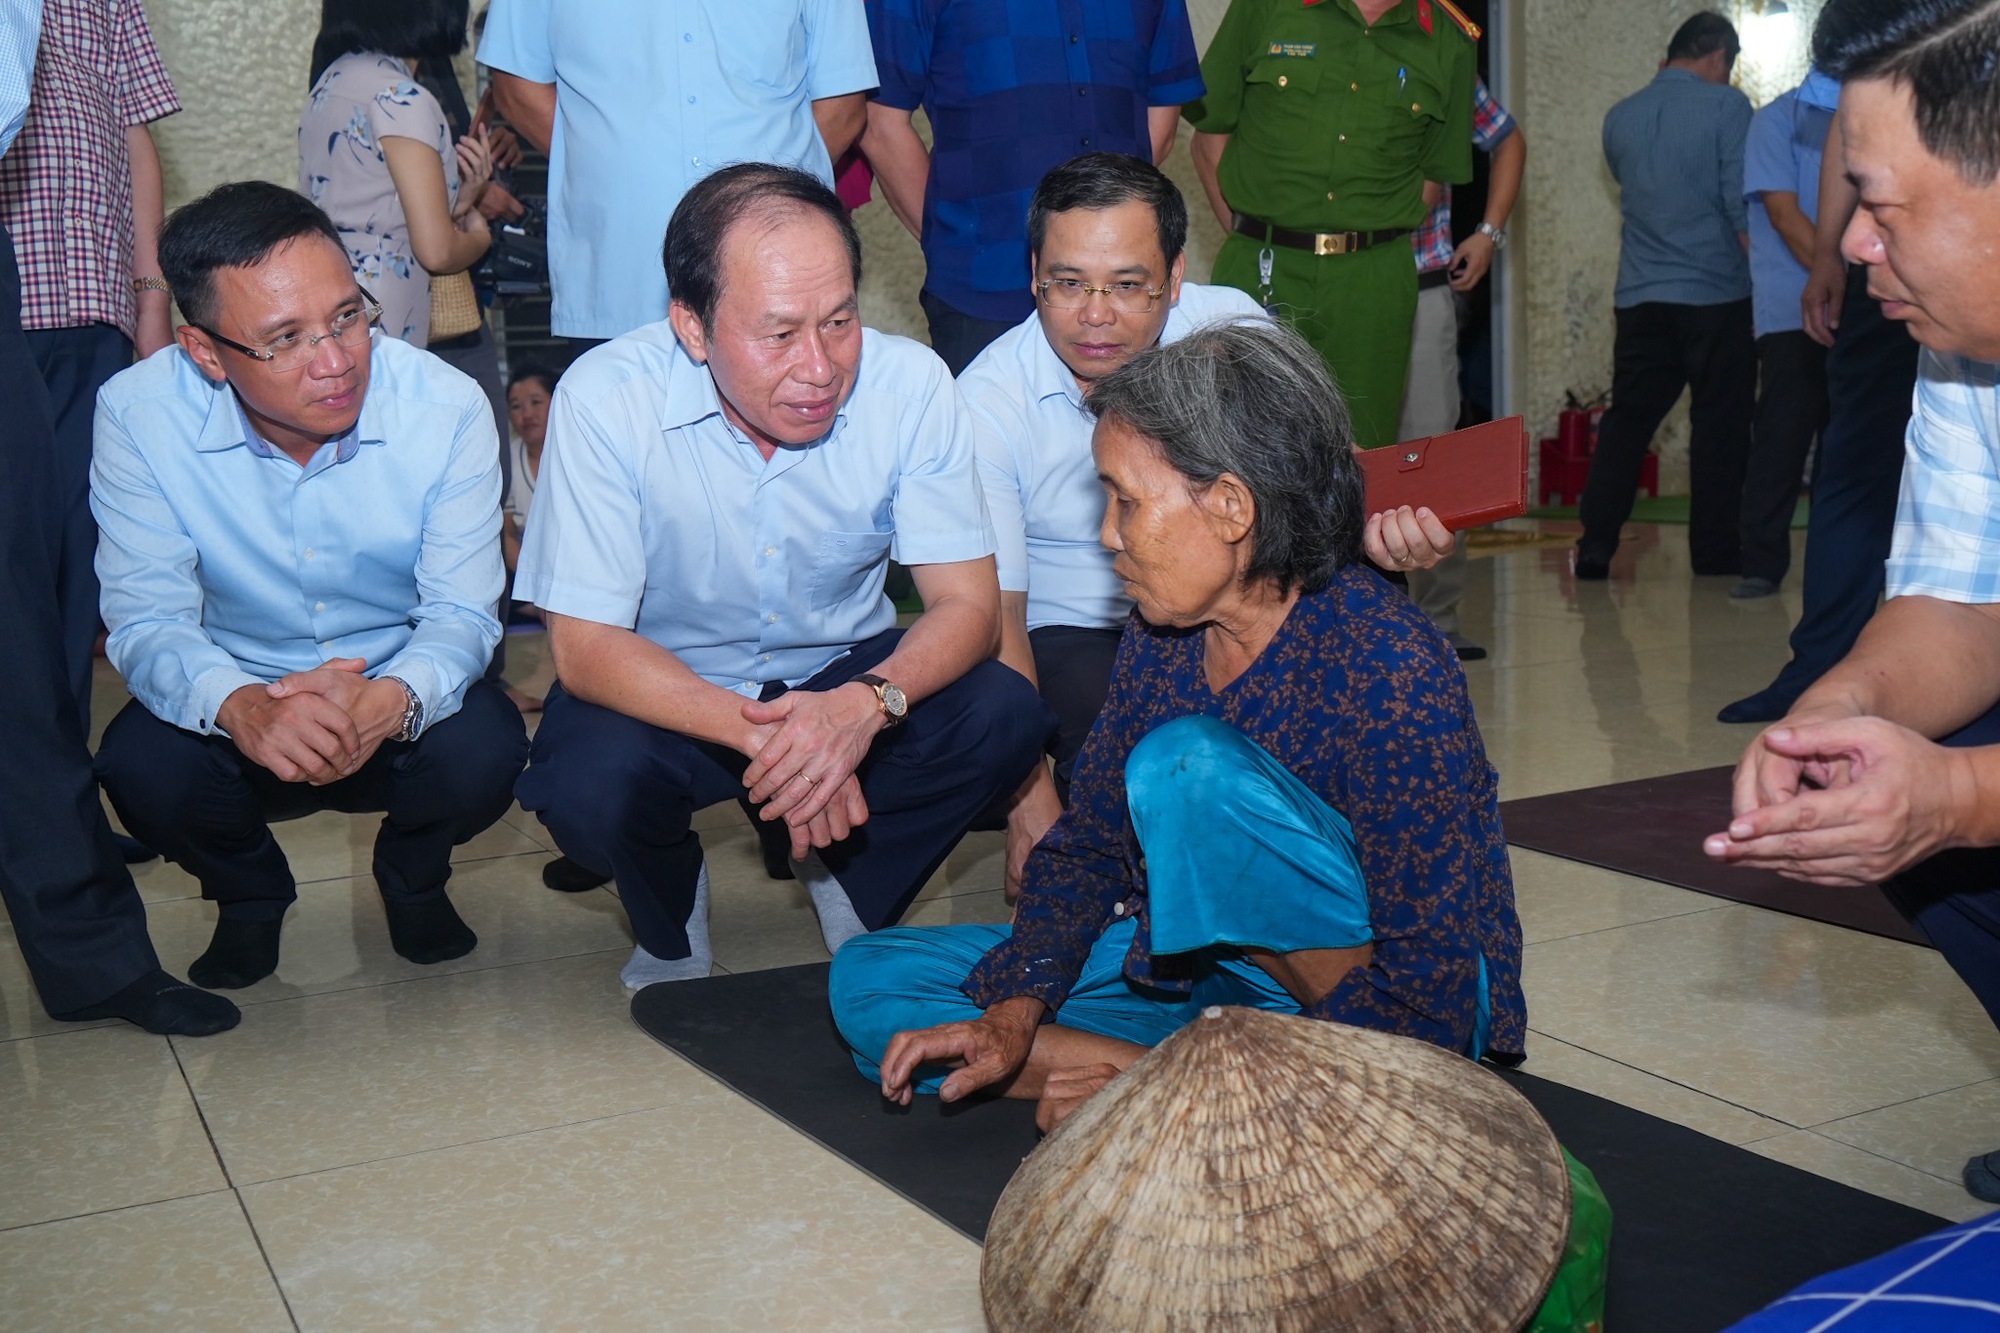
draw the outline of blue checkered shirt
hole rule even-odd
[[[24,122],[30,99],[33,69],[41,21],[41,0],[0,0],[0,157],[4,155]]]
[[[2000,603],[2000,365],[1926,350],[1922,354],[1887,575],[1888,596],[1923,595],[1960,603]]]
[[[880,0],[867,6],[883,105],[905,110],[925,109],[934,138],[922,230],[929,292],[949,306],[978,318],[1015,323],[1033,313],[1025,220],[1033,190],[1044,173],[1082,153],[1107,150],[1152,160],[1147,109],[1191,102],[1205,91],[1185,0]]]

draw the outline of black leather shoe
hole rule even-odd
[[[1579,545],[1575,552],[1573,567],[1574,576],[1580,581],[1605,581],[1609,575],[1609,557],[1586,553]]]
[[[565,856],[546,864],[542,871],[542,880],[546,888],[559,892],[579,893],[600,887],[610,881],[611,876],[596,872]]]
[[[1788,713],[1796,699],[1795,695],[1779,690],[1774,686],[1725,706],[1717,715],[1717,721],[1728,724],[1762,724],[1776,721]]]
[[[1474,661],[1485,660],[1488,656],[1488,650],[1457,633],[1451,633],[1447,636],[1460,661]]]

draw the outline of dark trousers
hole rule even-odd
[[[1801,330],[1769,334],[1757,339],[1759,386],[1752,449],[1743,484],[1741,524],[1742,575],[1782,582],[1791,562],[1790,531],[1811,443],[1824,427],[1828,416],[1826,349]]]
[[[5,625],[9,678],[0,695],[0,887],[19,947],[46,1010],[58,1016],[99,1003],[160,964],[149,940],[143,904],[119,855],[101,807],[87,747],[87,643],[82,703],[66,645],[57,574],[64,561],[70,459],[59,454],[43,378],[19,323],[20,291],[12,244],[0,227],[0,401],[7,415],[0,433],[0,625]]]
[[[1882,596],[1904,457],[1904,443],[1916,380],[1919,347],[1902,324],[1882,316],[1880,305],[1866,294],[1866,266],[1856,265],[1850,270],[1839,332],[1826,360],[1830,411],[1813,470],[1803,577],[1803,612],[1790,638],[1792,657],[1770,688],[1796,698],[1851,650]]]
[[[1066,806],[1075,762],[1104,705],[1122,633],[1120,629],[1052,625],[1031,630],[1029,636],[1041,697],[1056,717],[1056,730],[1048,752],[1055,761],[1055,777],[1058,793]]]
[[[693,739],[572,697],[558,684],[549,694],[528,767],[517,786],[520,803],[539,815],[567,856],[613,874],[640,945],[657,958],[689,957],[686,930],[704,854],[691,822],[695,811],[740,796],[748,758],[725,746]],[[862,923],[870,929],[893,924],[985,807],[1018,787],[1036,760],[1054,721],[1023,677],[990,659],[911,709],[907,721],[880,734],[858,772],[871,817],[847,839],[820,851],[821,860],[846,890]],[[800,688],[829,690],[871,669],[891,654],[902,632],[890,631],[865,641]],[[785,693],[781,686],[765,690],[769,699]]]
[[[384,898],[406,903],[442,894],[450,873],[450,851],[488,828],[506,812],[528,748],[522,717],[498,686],[480,680],[468,687],[460,710],[427,728],[415,742],[386,741],[354,776],[322,786],[287,782],[246,758],[226,736],[187,732],[157,718],[135,700],[119,713],[105,732],[97,761],[99,777],[121,819],[133,834],[199,879],[204,897],[217,902],[223,916],[248,920],[277,920],[296,896],[294,878],[269,824],[329,809],[349,813],[385,813],[374,847],[373,871]]]
[[[956,378],[990,344],[1013,327],[1014,323],[980,318],[960,311],[937,298],[926,289],[920,292],[920,305],[926,315],[932,348]]]
[[[54,447],[58,492],[55,511],[62,534],[56,577],[66,665],[80,711],[88,726],[94,646],[99,626],[99,587],[94,569],[97,530],[88,502],[96,395],[108,379],[132,364],[132,344],[119,329],[105,323],[30,332],[26,335],[47,389],[54,420]]]
[[[1577,546],[1582,555],[1608,560],[1618,547],[1621,528],[1630,515],[1644,457],[1658,427],[1685,387],[1692,390],[1690,457],[1692,495],[1688,538],[1695,574],[1726,574],[1740,571],[1739,516],[1744,474],[1751,446],[1756,374],[1751,303],[1746,301],[1700,306],[1653,302],[1617,309],[1612,402],[1604,417],[1579,511],[1585,530]]]
[[[1973,992],[1996,1025],[2000,1025],[2000,848],[1970,848],[1945,851],[1915,866],[1883,885],[1884,893],[1903,916],[1922,931]],[[2000,743],[2000,705],[1942,743],[1948,746],[1980,746]]]

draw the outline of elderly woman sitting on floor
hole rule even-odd
[[[836,955],[830,987],[834,1016],[861,1069],[904,1105],[920,1090],[956,1100],[983,1088],[1038,1102],[1045,1129],[1210,1003],[1250,1005],[1396,1032],[1509,1064],[1522,1058],[1526,1011],[1519,983],[1521,941],[1496,791],[1455,652],[1419,609],[1363,562],[1364,490],[1345,406],[1309,345],[1276,325],[1215,326],[1139,356],[1096,387],[1094,456],[1109,498],[1101,536],[1138,611],[1124,632],[1109,698],[1078,762],[1069,808],[1030,855],[1013,924],[890,929],[852,940]]]

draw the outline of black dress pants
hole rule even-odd
[[[1050,625],[1031,630],[1029,636],[1041,697],[1056,717],[1057,727],[1048,751],[1055,761],[1054,776],[1059,796],[1066,805],[1075,763],[1105,701],[1123,629]]]
[[[919,295],[920,305],[926,315],[931,346],[956,378],[990,343],[1015,326],[1009,322],[986,319],[961,312],[924,290]]]
[[[1812,497],[1803,565],[1803,613],[1790,638],[1792,657],[1769,688],[1794,700],[1851,650],[1882,596],[1904,458],[1904,443],[1917,378],[1919,347],[1902,324],[1888,319],[1866,291],[1866,265],[1851,266],[1837,338],[1827,357],[1829,416],[1811,478]]]
[[[1734,574],[1740,570],[1739,521],[1744,474],[1750,453],[1756,392],[1756,366],[1751,303],[1747,300],[1702,306],[1655,302],[1617,309],[1612,402],[1603,419],[1579,513],[1585,529],[1577,548],[1583,557],[1608,560],[1618,547],[1621,528],[1630,515],[1644,457],[1660,424],[1686,387],[1692,390],[1690,459],[1692,500],[1688,536],[1693,569],[1697,575]]]
[[[374,847],[373,872],[384,898],[405,902],[423,901],[445,891],[451,851],[497,822],[511,803],[513,784],[527,758],[528,743],[521,714],[498,685],[481,679],[468,686],[459,711],[429,726],[415,742],[385,741],[355,775],[321,786],[285,781],[245,757],[226,736],[188,732],[156,717],[135,700],[107,728],[97,759],[98,773],[115,808],[132,833],[198,878],[204,897],[217,902],[224,917],[248,920],[279,920],[296,895],[293,875],[268,825],[327,809],[351,813],[385,813]]]
[[[1782,582],[1792,559],[1790,529],[1803,479],[1804,463],[1813,441],[1828,420],[1827,350],[1800,329],[1769,334],[1757,339],[1759,386],[1752,449],[1743,485],[1741,525],[1742,575]]]
[[[63,558],[65,495],[48,396],[19,321],[20,291],[12,244],[0,227],[0,399],[8,415],[0,436],[0,623],[6,626],[10,679],[0,696],[0,729],[6,757],[0,763],[0,889],[22,954],[46,1010],[58,1016],[99,1003],[160,964],[149,940],[144,908],[104,818],[87,748],[88,718],[80,711],[57,592],[57,572]]]

